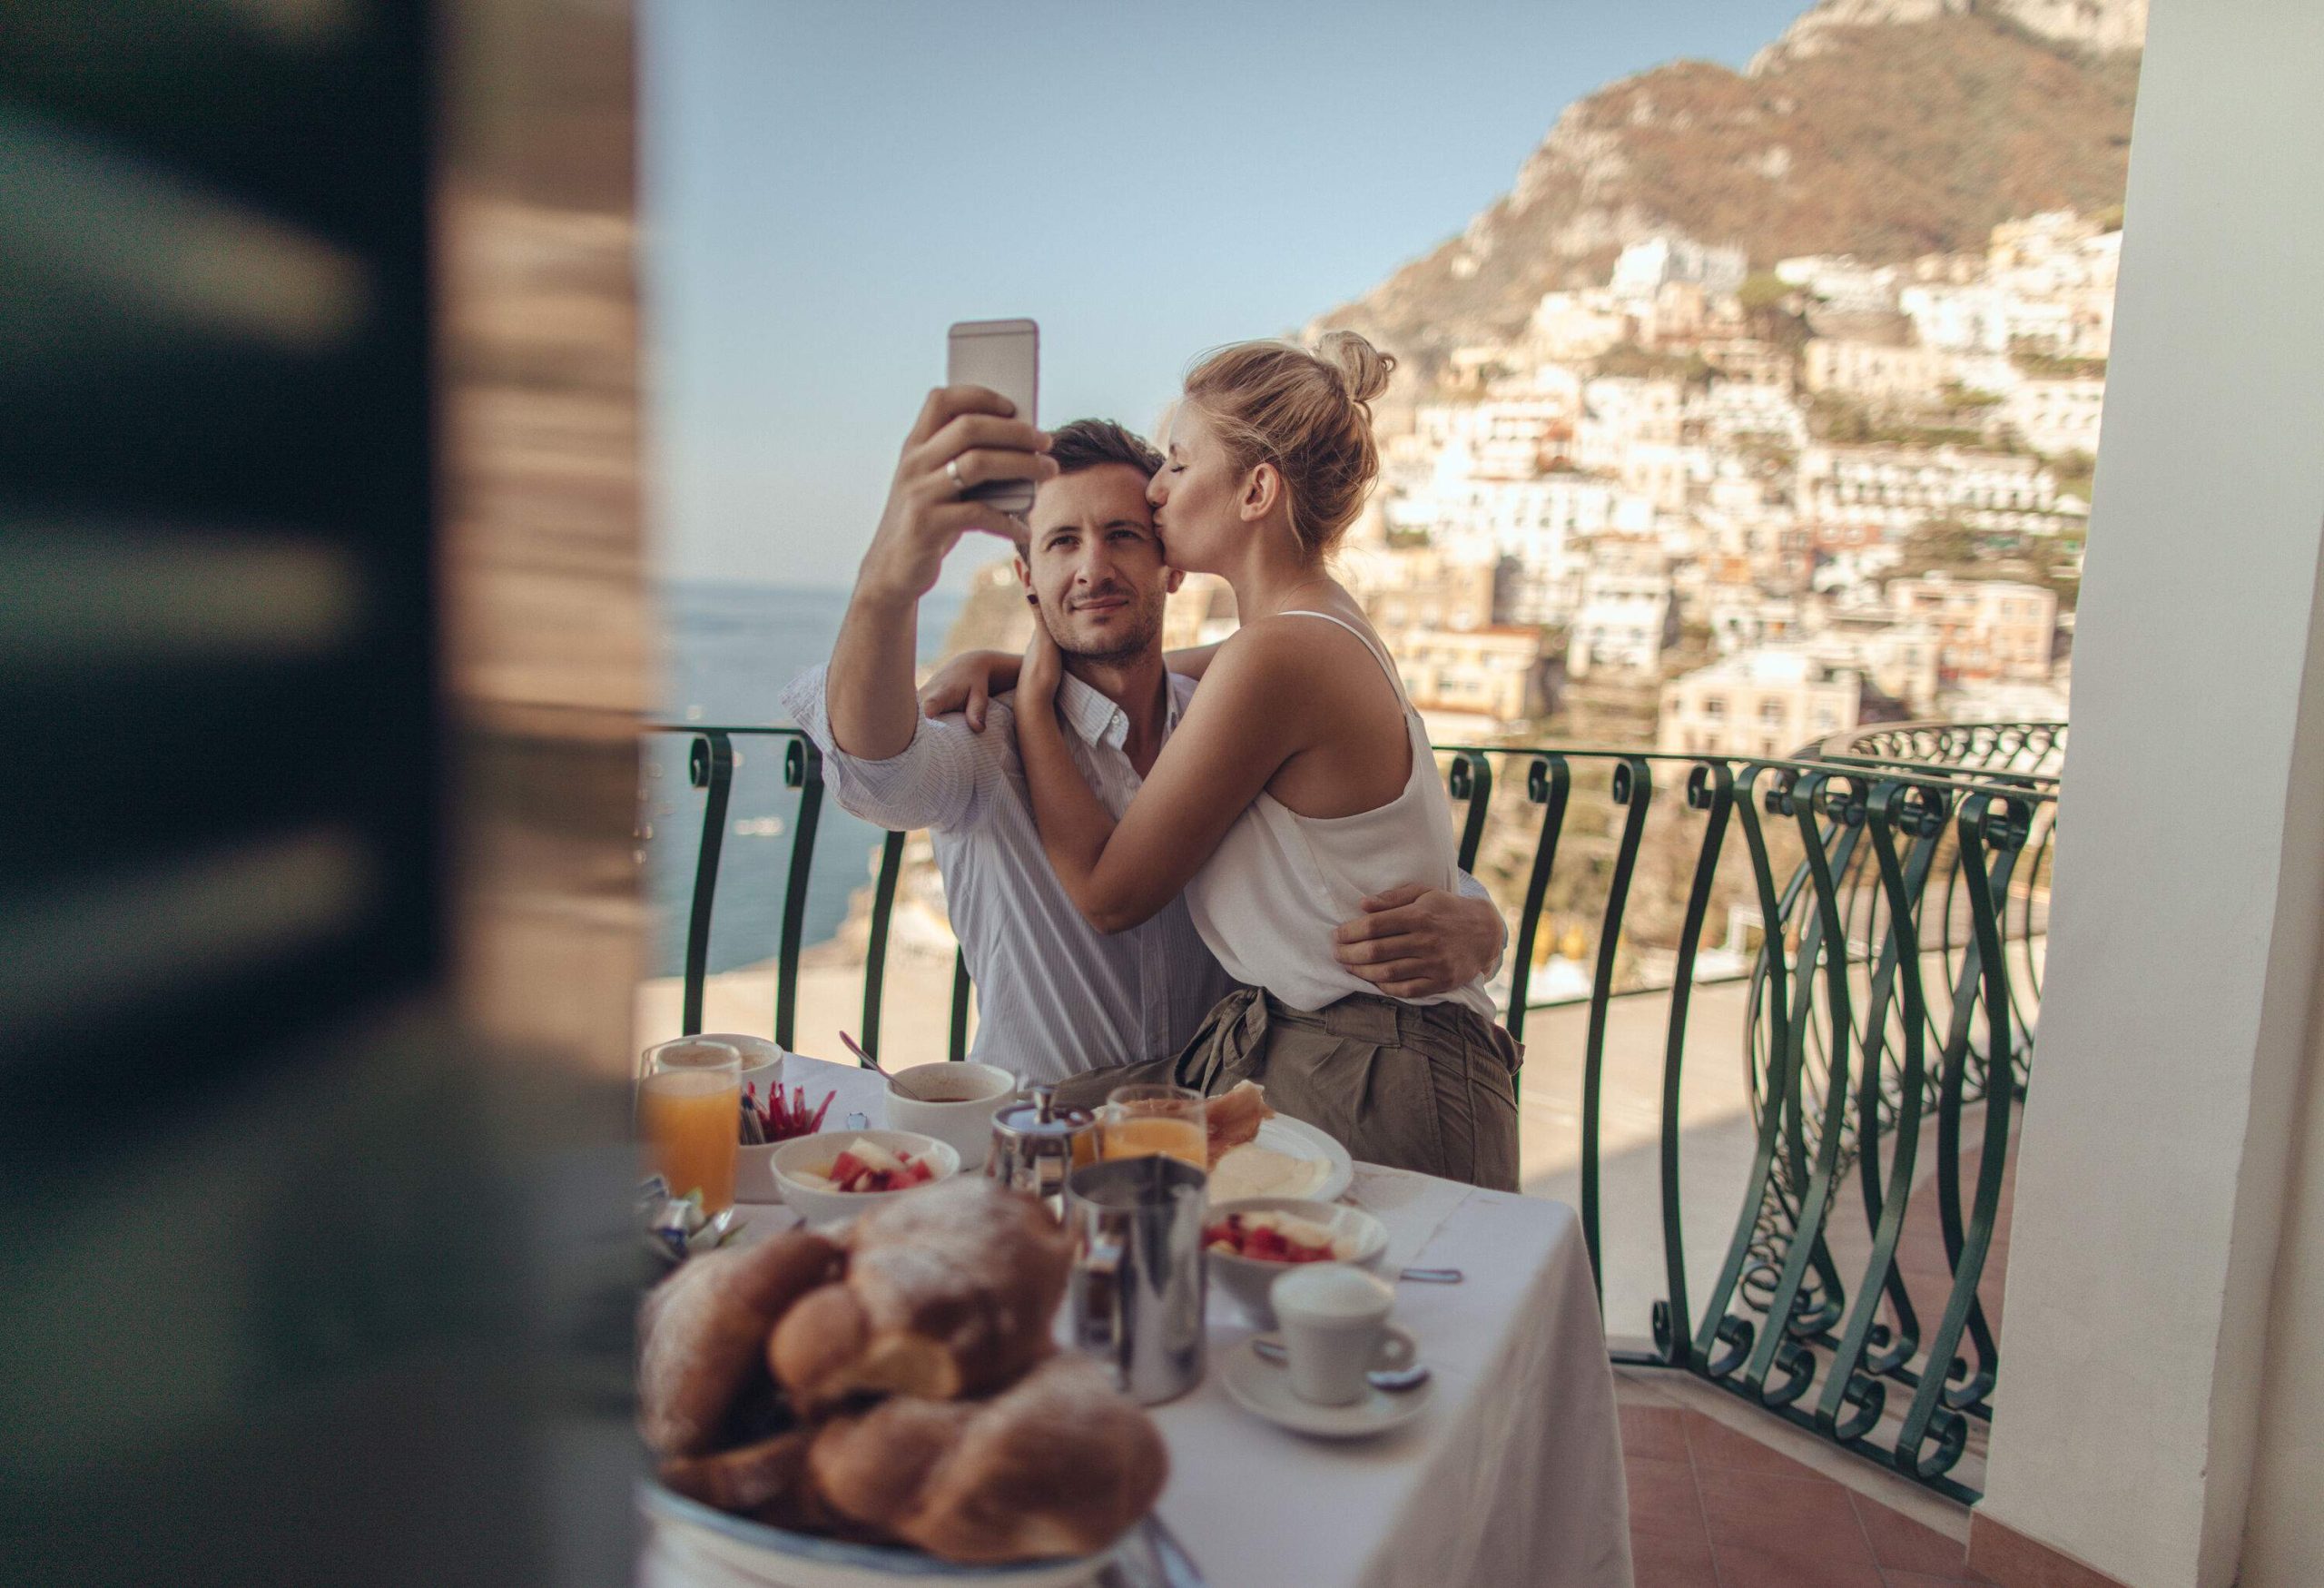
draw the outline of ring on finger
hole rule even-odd
[[[957,457],[947,461],[945,465],[945,471],[958,492],[964,493],[968,488],[968,484],[963,478],[959,469]]]

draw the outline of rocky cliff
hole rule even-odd
[[[1707,62],[1678,61],[1610,85],[1571,105],[1519,173],[1512,189],[1452,239],[1310,327],[1353,326],[1429,370],[1454,346],[1503,338],[1521,326],[1543,291],[1601,283],[1623,245],[1669,232],[1744,249],[1757,267],[1798,253],[1849,253],[1877,261],[1983,247],[1991,226],[2010,217],[2063,206],[2095,212],[2121,201],[2146,0],[1827,0],[1799,18],[1742,74]]]

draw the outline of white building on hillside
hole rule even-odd
[[[1955,518],[1982,528],[2041,528],[2057,507],[2055,476],[2036,459],[2028,456],[1974,451],[1947,447],[1935,449],[1820,445],[1802,450],[1794,497],[1802,518],[1820,524],[1870,526],[1897,537],[1931,519]]]
[[[1898,302],[1898,271],[1893,266],[1872,266],[1846,256],[1799,256],[1777,261],[1773,273],[1833,311],[1851,313],[1895,312]]]
[[[1529,348],[1544,360],[1587,360],[1597,357],[1636,335],[1633,321],[1610,291],[1603,288],[1546,292],[1538,301],[1529,321],[1526,336]]]
[[[1940,639],[1940,664],[1948,681],[1969,682],[1997,679],[2038,682],[2050,678],[2057,624],[2058,598],[2045,587],[2006,580],[1967,580],[1932,572],[1917,577],[1893,579],[1887,591],[1892,609],[1899,620],[1919,620],[1934,627]]]
[[[1418,628],[1385,636],[1413,706],[1421,712],[1434,742],[1458,742],[1503,731],[1518,722],[1538,716],[1546,709],[1541,632],[1527,626],[1488,626],[1462,632]]]
[[[1731,449],[1747,441],[1775,443],[1796,450],[1808,439],[1805,416],[1789,391],[1775,386],[1722,380],[1683,399],[1681,421],[1710,447]]]
[[[1609,287],[1617,299],[1651,299],[1666,283],[1685,282],[1700,286],[1707,294],[1731,294],[1738,291],[1748,274],[1748,259],[1741,249],[1702,245],[1682,237],[1659,237],[1626,246],[1615,263]]]
[[[1763,647],[1732,656],[1673,679],[1662,690],[1657,747],[1661,753],[1779,757],[1815,739],[1857,725],[1862,684],[1856,671],[1834,666],[1799,647]]]
[[[2067,379],[2030,379],[2020,381],[2007,395],[1999,409],[1999,420],[2014,430],[2025,445],[2050,457],[2074,450],[2095,458],[2098,449],[2106,383],[2100,378]]]
[[[1581,577],[1580,608],[1572,622],[1567,654],[1567,674],[1573,678],[1596,676],[1653,677],[1659,673],[1661,652],[1675,636],[1671,577],[1658,557],[1641,547],[1636,554],[1608,556]]]
[[[1896,621],[1883,612],[1835,616],[1805,641],[1806,653],[1836,670],[1856,670],[1883,694],[1902,702],[1915,717],[1930,715],[1935,708],[1941,679],[1939,635],[1931,625],[1915,621]]]
[[[1837,391],[1876,405],[1896,403],[1926,403],[1936,399],[1946,383],[1957,379],[1957,359],[1954,355],[1932,347],[1886,345],[1870,342],[1817,338],[1807,343],[1803,363],[1803,382],[1810,392]]]

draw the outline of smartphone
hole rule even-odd
[[[1015,404],[1017,419],[1037,425],[1039,329],[1030,318],[953,323],[949,331],[947,385],[976,384],[996,391]],[[1024,513],[1033,506],[1034,484],[1030,479],[990,481],[971,488],[963,494],[969,498],[990,502],[1009,513]]]

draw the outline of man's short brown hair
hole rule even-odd
[[[1083,418],[1054,429],[1050,454],[1061,475],[1068,475],[1106,464],[1124,464],[1134,468],[1149,479],[1160,470],[1164,460],[1159,451],[1143,439],[1113,420]]]

